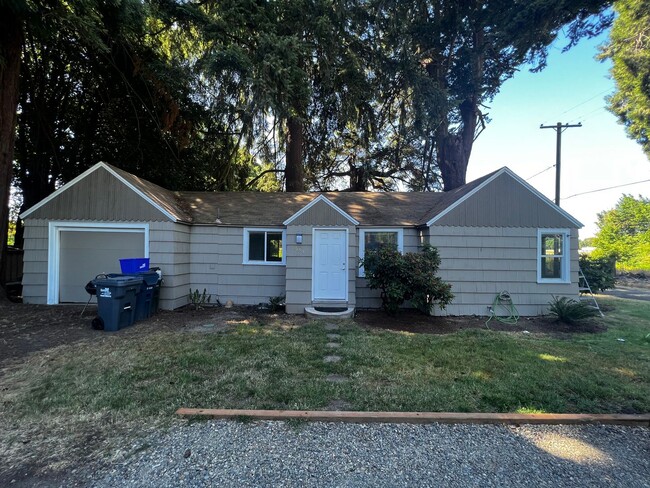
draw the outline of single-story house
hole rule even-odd
[[[453,285],[454,300],[444,313],[455,315],[487,315],[496,294],[507,289],[522,316],[544,313],[552,295],[578,298],[578,221],[505,167],[447,193],[391,192],[262,193],[258,192],[173,192],[110,165],[100,162],[21,215],[25,223],[23,299],[26,303],[53,304],[86,302],[85,283],[101,272],[119,272],[118,258],[149,257],[152,265],[160,267],[165,280],[161,292],[161,309],[175,309],[188,303],[189,288],[205,290],[223,302],[230,299],[236,304],[268,303],[270,297],[286,295],[286,312],[302,313],[307,306],[345,306],[370,309],[380,306],[379,292],[368,288],[358,262],[367,249],[383,244],[396,246],[401,252],[416,251],[423,242],[437,246],[441,257],[440,277]]]

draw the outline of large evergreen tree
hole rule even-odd
[[[549,46],[555,39],[560,29],[565,28],[572,45],[582,37],[596,35],[610,24],[611,16],[606,11],[610,2],[599,0],[575,0],[523,2],[512,0],[447,2],[443,1],[380,0],[369,3],[374,21],[373,35],[377,42],[391,47],[383,50],[382,55],[388,55],[395,68],[389,65],[389,75],[402,71],[401,78],[409,82],[409,107],[414,113],[414,128],[419,129],[425,142],[421,147],[427,153],[422,156],[436,159],[424,167],[438,169],[447,191],[465,183],[467,168],[474,140],[485,127],[487,112],[486,104],[490,102],[504,82],[515,74],[523,64],[530,63],[536,71],[544,67]]]
[[[603,49],[601,57],[611,59],[613,64],[611,73],[616,85],[616,92],[609,99],[609,107],[626,129],[629,136],[641,145],[646,155],[650,158],[650,0],[618,0],[613,7],[618,14],[612,29],[609,42]]]

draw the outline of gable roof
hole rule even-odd
[[[339,207],[333,203],[326,197],[322,194],[321,194],[300,210],[294,214],[288,219],[283,222],[283,225],[288,225],[320,202],[323,202],[350,222],[354,225],[358,225],[359,221],[355,219],[348,214]]]
[[[558,213],[570,223],[578,227],[582,227],[584,225],[560,207],[556,206],[553,202],[507,167],[502,168],[447,193],[450,198],[441,202],[437,208],[432,209],[431,217],[427,220],[426,225],[430,226],[439,221],[445,216],[461,205],[472,196],[476,194],[491,183],[504,174],[512,178],[524,188],[531,193],[544,204],[548,206],[554,211]]]
[[[448,192],[279,192],[275,193],[253,192],[173,192],[106,163],[98,163],[22,214],[21,219],[26,217],[99,168],[103,168],[173,221],[209,225],[249,226],[254,225],[285,226],[318,202],[326,203],[355,225],[374,226],[416,227],[432,225],[448,214],[503,174],[507,174],[538,198],[577,227],[582,227],[581,223],[551,201],[506,167],[500,169]]]
[[[103,169],[107,171],[151,205],[170,219],[174,221],[188,221],[189,215],[183,211],[180,203],[174,193],[161,187],[106,163],[101,162],[96,164],[69,182],[61,187],[37,204],[27,210],[20,215],[21,220],[25,218],[63,193],[76,185],[85,178],[99,169]]]

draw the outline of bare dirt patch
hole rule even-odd
[[[66,305],[54,306],[7,303],[0,305],[0,375],[5,367],[34,353],[44,351],[64,345],[110,340],[115,337],[136,337],[162,331],[216,332],[231,326],[255,322],[263,324],[272,320],[277,321],[282,314],[272,314],[268,310],[257,307],[240,307],[228,308],[208,307],[197,310],[187,307],[174,311],[161,311],[152,317],[116,332],[108,332],[93,330],[90,323],[96,314],[96,307],[89,307],[81,317],[82,306],[74,305]],[[303,323],[299,317],[297,321],[291,317],[286,320],[288,326]]]
[[[486,326],[487,317],[469,316],[427,316],[415,311],[405,310],[394,316],[389,316],[381,311],[359,311],[355,317],[355,322],[366,329],[381,329],[426,334],[449,334],[468,329],[486,329],[510,332],[522,332],[526,331],[530,333],[560,335],[579,333],[598,333],[606,331],[606,326],[598,320],[588,320],[572,325],[557,322],[549,317],[521,317],[516,325],[505,324],[494,319]]]

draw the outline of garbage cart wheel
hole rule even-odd
[[[104,322],[102,318],[98,316],[92,320],[91,325],[94,330],[104,330]]]

